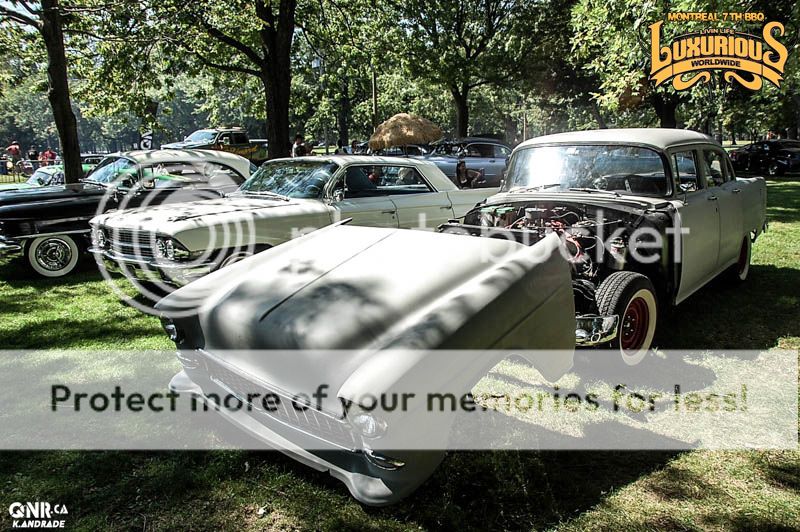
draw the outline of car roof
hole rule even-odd
[[[423,171],[423,173],[432,183],[438,191],[450,191],[456,189],[454,183],[432,162],[423,159],[403,157],[393,157],[369,155],[328,155],[326,156],[309,156],[290,158],[274,159],[267,162],[284,161],[294,161],[323,163],[327,162],[334,163],[342,167],[355,164],[366,165],[409,166],[414,166]]]
[[[180,149],[160,149],[158,150],[137,150],[108,154],[108,156],[124,157],[133,161],[138,164],[153,164],[201,159],[211,162],[221,163],[233,167],[245,177],[250,176],[250,160],[235,154],[218,150]]]
[[[530,146],[545,144],[556,144],[591,143],[608,144],[615,143],[648,145],[662,150],[672,146],[693,143],[706,143],[719,144],[709,136],[699,132],[681,129],[661,128],[620,128],[618,129],[606,129],[578,131],[548,135],[534,138],[520,144],[517,149]]]
[[[275,159],[272,161],[285,161],[322,162],[326,161],[335,163],[341,166],[351,164],[371,164],[392,165],[394,166],[406,164],[418,165],[433,164],[419,159],[391,157],[387,156],[367,155],[321,155],[317,156],[307,156],[292,158],[287,158]]]
[[[111,154],[111,156],[123,156],[138,163],[154,163],[175,161],[190,158],[201,158],[219,162],[232,163],[237,163],[243,160],[248,161],[244,157],[228,152],[217,150],[181,149],[160,149],[158,150],[136,150]]]
[[[500,145],[507,146],[505,143],[497,139],[486,137],[466,137],[462,138],[441,140],[435,144],[449,144],[478,143],[482,143],[495,144]]]

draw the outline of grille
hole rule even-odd
[[[155,240],[155,235],[151,233],[139,232],[123,229],[108,229],[108,237],[110,244],[110,248],[114,254],[144,259],[150,259],[154,257],[153,247]]]
[[[239,374],[206,357],[205,366],[211,379],[221,384],[241,400],[245,402],[249,395],[255,399],[251,404],[253,410],[261,415],[267,416],[337,446],[350,450],[356,448],[355,438],[350,426],[347,422],[330,413],[317,410],[311,406],[307,407],[293,400],[291,396],[276,389],[266,387]],[[270,410],[265,409],[261,399],[268,394],[273,394],[278,397],[279,401],[269,404]]]

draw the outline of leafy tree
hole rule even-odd
[[[405,2],[388,2],[403,32],[403,37],[397,44],[404,57],[404,64],[412,75],[443,86],[450,92],[455,106],[456,134],[465,137],[468,133],[470,92],[475,88],[492,83],[503,84],[513,80],[518,71],[517,67],[526,55],[530,36],[526,31],[532,3],[514,0],[413,0]]]
[[[82,176],[78,135],[76,119],[72,109],[67,68],[67,58],[65,49],[64,30],[65,15],[69,13],[69,9],[62,9],[59,0],[44,0],[34,3],[23,0],[12,0],[0,4],[0,31],[9,31],[9,26],[16,26],[15,34],[21,29],[34,32],[40,36],[47,54],[47,75],[48,85],[47,94],[60,140],[66,183],[76,183]]]

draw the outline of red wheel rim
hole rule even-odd
[[[647,334],[649,326],[649,309],[646,301],[641,297],[635,297],[629,304],[623,317],[622,323],[621,346],[623,350],[632,350],[640,348],[643,344]]]
[[[742,274],[747,267],[748,259],[748,247],[746,242],[743,242],[740,252],[738,263],[738,273]]]

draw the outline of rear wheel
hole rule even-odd
[[[744,282],[747,278],[749,274],[752,248],[752,242],[749,234],[746,234],[743,239],[741,245],[738,259],[736,263],[729,268],[728,273],[728,278],[734,282]]]
[[[62,277],[72,272],[78,263],[80,252],[76,242],[70,235],[56,235],[45,237],[40,237],[32,240],[27,247],[26,258],[32,269],[40,275],[50,278]]]
[[[657,321],[657,302],[655,290],[650,279],[640,273],[623,271],[612,274],[601,283],[596,292],[598,310],[601,315],[619,315],[618,335],[611,343],[612,347],[619,350],[623,362],[628,365],[636,365],[644,359],[652,343]]]

